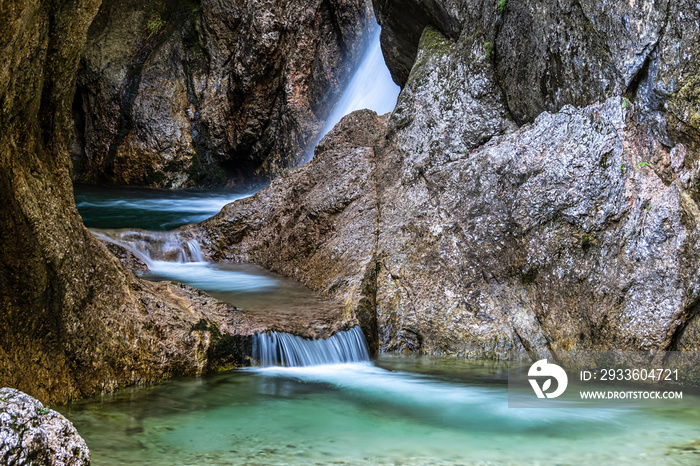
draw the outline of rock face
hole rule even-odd
[[[56,5],[37,0],[3,2],[3,21],[0,31],[1,57],[0,84],[0,240],[0,385],[16,387],[47,403],[62,402],[130,384],[152,382],[183,374],[195,374],[243,364],[252,333],[265,327],[244,317],[232,306],[223,304],[189,287],[165,283],[155,284],[138,280],[83,226],[73,200],[68,149],[71,109],[79,59],[99,3],[93,0],[73,0]]]
[[[359,319],[366,335],[376,334],[375,319],[374,285],[376,263],[372,260],[376,249],[377,210],[374,198],[376,165],[375,144],[384,131],[385,122],[372,111],[360,111],[347,116],[321,141],[311,162],[274,180],[268,188],[249,198],[228,205],[217,215],[197,226],[195,233],[212,259],[256,263],[281,274],[294,277],[326,297],[342,297],[345,319]]]
[[[611,96],[624,94],[630,98],[637,97],[648,110],[661,110],[668,97],[680,90],[679,84],[695,74],[699,61],[694,46],[699,31],[697,5],[687,0],[646,0],[631,2],[603,0],[561,1],[557,0],[497,2],[493,1],[459,2],[451,0],[408,0],[396,1],[374,0],[374,8],[382,28],[382,43],[386,61],[396,82],[403,86],[407,80],[417,54],[419,41],[424,28],[429,25],[456,42],[461,34],[482,33],[484,46],[496,66],[498,86],[503,90],[510,113],[518,124],[532,121],[543,111],[556,112],[565,104],[584,106]]]
[[[371,7],[365,0],[298,1],[230,0],[153,0],[146,2],[105,0],[89,31],[87,43],[82,55],[74,106],[72,153],[77,180],[168,187],[177,187],[238,182],[244,177],[275,175],[301,161],[307,143],[313,138],[363,48],[363,40],[372,22]]]
[[[22,465],[27,464],[58,465],[90,465],[90,453],[87,445],[70,421],[54,410],[45,408],[41,402],[20,391],[6,387],[0,389],[0,460],[4,464]]]
[[[636,6],[607,2],[517,2],[498,12],[496,4],[407,1],[375,3],[383,33],[398,55],[387,60],[395,77],[402,78],[402,63],[413,63],[396,107],[380,136],[371,141],[374,162],[362,170],[356,169],[359,148],[371,145],[355,133],[363,128],[376,131],[369,114],[352,114],[322,141],[313,162],[243,203],[235,203],[197,228],[214,258],[254,261],[299,278],[322,292],[345,300],[360,318],[363,307],[353,289],[333,284],[363,283],[363,295],[376,312],[376,334],[370,334],[379,349],[481,357],[542,357],[568,350],[602,350],[697,349],[700,293],[700,212],[696,86],[697,59],[688,39],[700,21],[700,10],[684,1],[636,2]],[[334,193],[356,193],[342,209],[332,209]],[[372,213],[361,221],[348,214],[353,208]],[[331,156],[337,169],[328,169],[329,147],[340,149]],[[308,238],[314,230],[324,233],[314,245]],[[411,11],[414,21],[401,21],[401,11]],[[251,208],[274,215],[255,216]],[[328,272],[341,264],[341,273]],[[418,27],[423,32],[412,42]]]

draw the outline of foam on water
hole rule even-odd
[[[92,231],[97,237],[117,244],[128,250],[148,266],[149,271],[143,278],[175,280],[209,292],[262,291],[273,289],[277,286],[277,280],[268,276],[229,270],[220,264],[209,262],[204,258],[200,245],[195,239],[183,238],[179,232],[148,232],[128,230],[124,231]]]

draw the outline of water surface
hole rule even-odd
[[[287,368],[252,368],[204,378],[183,379],[153,387],[122,390],[118,394],[58,409],[74,422],[91,449],[94,464],[329,464],[340,461],[349,464],[615,464],[697,464],[700,457],[700,405],[694,397],[680,409],[508,409],[504,363],[386,355],[373,363]]]
[[[89,228],[111,229],[132,228],[156,231],[170,230],[186,224],[197,223],[218,213],[224,205],[239,199],[247,197],[258,191],[262,186],[254,188],[233,190],[217,190],[195,189],[170,190],[117,186],[100,186],[78,184],[74,185],[74,195],[77,207],[85,225]]]

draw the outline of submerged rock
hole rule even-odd
[[[90,465],[90,453],[87,445],[70,421],[54,410],[47,408],[38,400],[18,390],[6,387],[0,389],[0,461],[4,464],[20,465],[29,464],[54,465]]]
[[[243,177],[275,175],[299,163],[308,142],[312,141],[363,48],[363,39],[370,27],[371,13],[366,0],[301,2],[297,0],[220,2],[205,0],[154,0],[145,2],[105,0],[89,31],[87,43],[82,55],[74,104],[72,154],[77,180],[163,187],[179,187],[243,181]]]

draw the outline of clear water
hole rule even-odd
[[[115,394],[57,408],[72,421],[89,445],[94,465],[313,464],[649,464],[700,464],[700,399],[687,395],[683,404],[641,409],[518,409],[507,408],[507,367],[499,362],[383,355],[374,362],[298,367],[258,367],[199,378],[180,379],[156,386],[124,389]],[[76,203],[87,227],[104,229],[133,228],[163,231],[210,217],[226,204],[251,192],[174,191],[76,187]],[[304,287],[253,266],[207,263],[182,244],[183,258],[153,259],[145,278],[181,280],[237,306],[262,312],[283,308],[292,313],[302,313],[318,305]],[[327,128],[327,132],[343,115],[360,108],[371,108],[382,114],[392,109],[399,91],[389,76],[378,48],[378,32]]]
[[[596,410],[578,409],[507,409],[505,367],[500,363],[384,355],[375,363],[289,368],[275,367],[246,369],[203,378],[182,379],[154,387],[123,390],[114,395],[59,408],[75,425],[89,444],[94,465],[140,464],[167,465],[204,464],[448,464],[696,464],[700,463],[700,403],[691,398],[683,409]]]
[[[89,228],[111,229],[132,228],[157,231],[170,230],[186,224],[197,223],[219,212],[223,206],[235,200],[247,197],[258,191],[262,186],[245,190],[208,190],[198,189],[176,190],[163,190],[127,187],[105,187],[79,184],[74,187],[75,201],[84,223]]]

